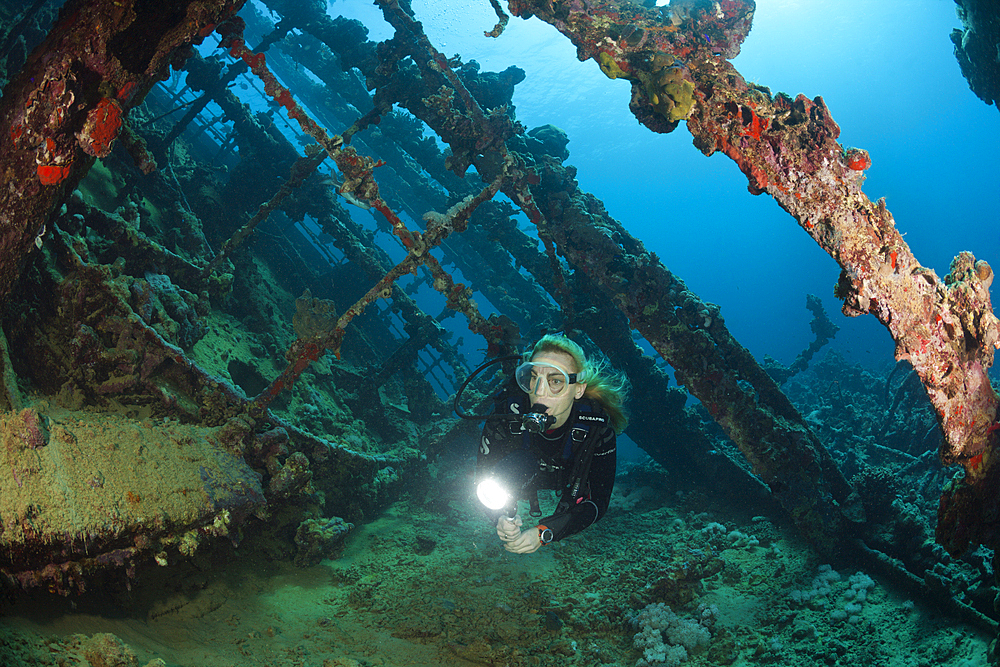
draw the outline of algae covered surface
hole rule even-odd
[[[226,534],[228,510],[238,505],[264,504],[258,477],[241,458],[221,448],[209,429],[185,425],[170,419],[140,419],[124,414],[70,411],[45,404],[0,416],[0,463],[7,474],[0,478],[0,537],[5,572],[26,587],[55,584],[59,579],[50,572],[63,566],[62,584],[85,589],[83,576],[92,568],[111,563],[126,566],[139,551],[161,552],[169,544],[178,546],[181,553],[191,554],[204,534]],[[39,567],[50,558],[49,572],[22,572],[16,568]],[[44,554],[40,545],[51,546]]]
[[[711,636],[683,665],[884,665],[888,667],[983,664],[988,638],[943,616],[876,579],[864,585],[867,596],[850,619],[835,612],[856,601],[851,583],[866,575],[845,567],[839,573],[823,562],[785,524],[720,505],[696,490],[677,488],[656,470],[623,481],[606,518],[583,533],[524,557],[507,553],[464,492],[399,500],[372,522],[356,527],[337,557],[303,569],[281,559],[279,544],[250,536],[236,552],[223,540],[218,548],[199,551],[188,565],[144,571],[133,585],[68,599],[40,598],[6,608],[0,650],[4,665],[88,665],[80,655],[87,638],[111,632],[135,655],[135,665],[161,658],[166,665],[214,667],[253,665],[330,667],[356,665],[634,665],[642,654],[633,644],[637,613],[650,602],[666,602],[681,618],[694,618],[700,610],[712,609]],[[815,597],[817,577],[830,584]]]

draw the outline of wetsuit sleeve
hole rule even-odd
[[[475,483],[477,484],[489,475],[496,465],[509,454],[520,446],[522,435],[512,432],[512,422],[500,420],[486,420],[481,434],[477,457],[475,475]],[[506,410],[516,411],[520,409],[519,403],[501,394],[495,401],[495,411]],[[494,524],[503,513],[501,510],[492,511],[480,505],[481,510],[486,518]]]
[[[597,436],[601,438],[595,449],[588,479],[589,496],[566,510],[540,520],[539,524],[546,526],[553,531],[553,541],[557,541],[581,531],[599,520],[607,511],[613,489],[616,470],[616,435],[612,428],[605,426],[602,432]]]
[[[494,466],[520,443],[520,436],[516,436],[512,433],[511,422],[497,419],[489,419],[484,422],[477,454],[475,477],[477,483],[492,470]],[[520,412],[522,402],[518,397],[519,390],[512,381],[493,397],[493,414]]]
[[[490,420],[485,423],[481,434],[476,466],[476,482],[480,481],[512,448],[512,438],[508,421]]]

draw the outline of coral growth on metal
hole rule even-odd
[[[109,98],[102,98],[94,109],[89,112],[84,127],[79,134],[78,138],[81,148],[87,153],[95,157],[106,157],[111,151],[114,140],[117,138],[122,126],[122,108],[116,100]]]

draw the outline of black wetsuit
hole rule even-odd
[[[607,510],[613,488],[616,469],[616,435],[605,413],[596,402],[585,398],[576,400],[567,423],[557,429],[543,433],[531,434],[523,430],[520,422],[487,421],[483,431],[477,463],[477,479],[484,478],[496,464],[510,453],[523,449],[530,450],[538,462],[539,473],[527,495],[534,496],[537,489],[554,489],[562,493],[559,505],[552,515],[539,519],[537,523],[552,529],[554,542],[579,532],[601,518]],[[593,456],[585,485],[574,501],[571,487],[571,476],[578,454],[590,444],[590,438],[594,438]],[[524,413],[528,411],[528,396],[522,392],[498,396],[495,411]],[[496,522],[502,512],[490,513],[491,520]]]

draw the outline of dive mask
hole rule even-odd
[[[541,395],[544,389],[545,395],[556,397],[563,395],[567,391],[569,386],[577,382],[577,373],[568,374],[561,368],[551,363],[528,361],[520,365],[515,372],[515,378],[520,388],[530,395]]]

